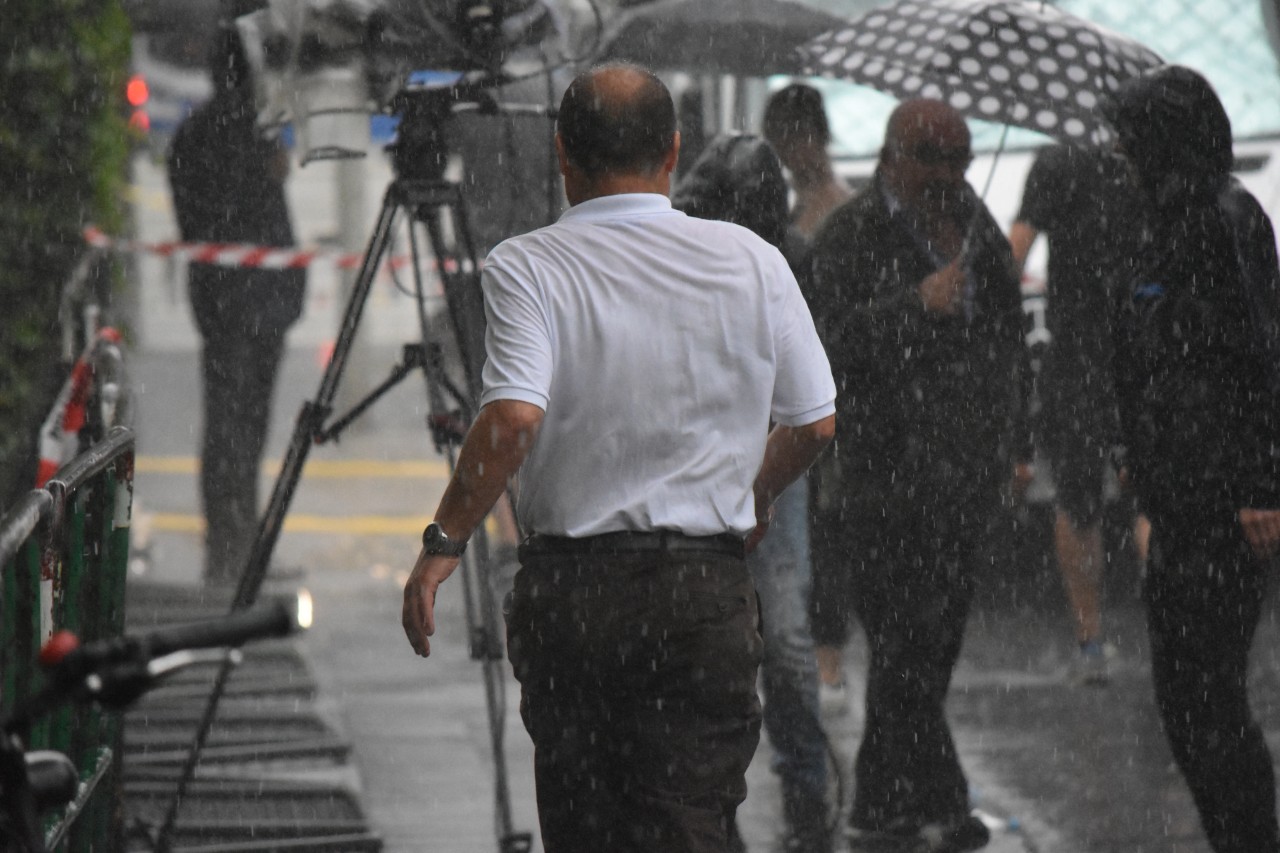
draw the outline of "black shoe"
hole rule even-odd
[[[828,817],[828,807],[822,792],[800,792],[784,784],[782,803],[785,831],[779,850],[783,853],[830,853],[832,845]]]

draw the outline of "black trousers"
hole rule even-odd
[[[259,471],[268,430],[276,377],[283,350],[285,329],[252,325],[229,327],[205,337],[203,348],[204,421],[200,485],[206,523],[205,579],[210,583],[231,583],[238,579],[245,566],[257,529]]]
[[[1191,789],[1206,835],[1216,853],[1275,853],[1280,850],[1280,831],[1277,827],[1273,766],[1264,736],[1250,710],[1247,693],[1248,656],[1267,589],[1269,566],[1253,557],[1235,521],[1228,518],[1206,531],[1202,519],[1153,519],[1151,562],[1144,590],[1147,609],[1156,696],[1164,727],[1177,763]]]
[[[761,712],[755,685],[762,649],[755,590],[743,560],[719,555],[647,553],[524,557],[507,606],[508,654],[522,688],[521,714],[535,747],[535,775],[542,840],[546,853],[725,853],[736,808],[746,796],[745,773],[758,744]]]
[[[968,816],[968,789],[945,714],[945,703],[974,592],[974,554],[988,523],[988,499],[938,500],[939,492],[906,488],[883,495],[881,501],[860,504],[848,521],[851,605],[865,632],[869,648],[865,727],[855,763],[855,796],[849,824],[863,830],[911,833],[928,824],[951,825]]]

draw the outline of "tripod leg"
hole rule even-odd
[[[532,848],[531,834],[514,832],[505,751],[506,672],[503,636],[491,574],[493,551],[483,524],[474,534],[472,543],[461,563],[472,656],[482,661],[483,675],[495,777],[495,811],[501,853],[524,853]],[[450,317],[463,364],[468,400],[464,401],[468,423],[477,408],[481,390],[480,370],[484,356],[484,314],[476,257],[466,225],[461,196],[456,187],[446,200],[437,205],[423,206],[417,213],[428,233],[441,276]],[[442,389],[450,385],[439,360],[429,358],[426,370],[427,394],[434,412],[443,399]],[[459,235],[463,253],[448,252],[440,215],[447,209],[455,232]],[[419,315],[425,342],[430,339],[429,322],[424,310]],[[456,466],[452,446],[447,451],[451,471]],[[416,282],[422,305],[421,280]],[[412,244],[416,259],[416,242]]]
[[[394,183],[388,190],[345,310],[339,335],[331,358],[322,377],[315,401],[306,403],[299,415],[288,449],[266,510],[261,520],[247,565],[241,577],[232,606],[236,609],[250,606],[256,599],[269,567],[269,563],[311,447],[332,407],[340,379],[350,353],[366,301],[378,269],[390,248],[392,229],[398,208],[396,188]]]
[[[344,314],[342,326],[332,357],[326,369],[315,401],[305,403],[297,419],[291,441],[266,510],[260,522],[247,564],[241,575],[231,607],[233,611],[253,605],[265,578],[270,560],[312,444],[330,410],[340,377],[353,342],[363,308],[378,268],[390,246],[390,237],[398,207],[396,185],[392,184],[385,195],[383,205]],[[182,801],[199,761],[233,664],[223,663],[208,698],[191,748],[183,765],[154,846],[157,853],[168,853],[171,847],[171,837]]]

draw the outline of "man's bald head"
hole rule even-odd
[[[599,66],[582,73],[571,84],[563,97],[557,117],[557,129],[566,158],[589,179],[594,180],[610,174],[654,174],[660,169],[674,145],[676,129],[676,114],[671,96],[665,85],[649,71],[631,64],[618,63]]]
[[[965,189],[965,172],[972,159],[970,134],[963,117],[945,102],[929,99],[915,99],[900,104],[890,116],[880,160],[882,174],[888,188],[906,208],[920,212],[942,212],[960,199]]]
[[[906,151],[920,144],[950,146],[969,145],[970,135],[963,116],[955,109],[943,101],[930,99],[916,99],[903,102],[891,113],[886,130],[885,146]]]

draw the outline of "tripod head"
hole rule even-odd
[[[498,112],[499,106],[489,90],[497,84],[497,78],[486,72],[419,71],[411,73],[407,82],[390,100],[389,110],[401,117],[396,139],[388,148],[396,178],[408,180],[442,180],[448,157],[447,130],[456,108],[462,104],[473,105],[483,112]]]

